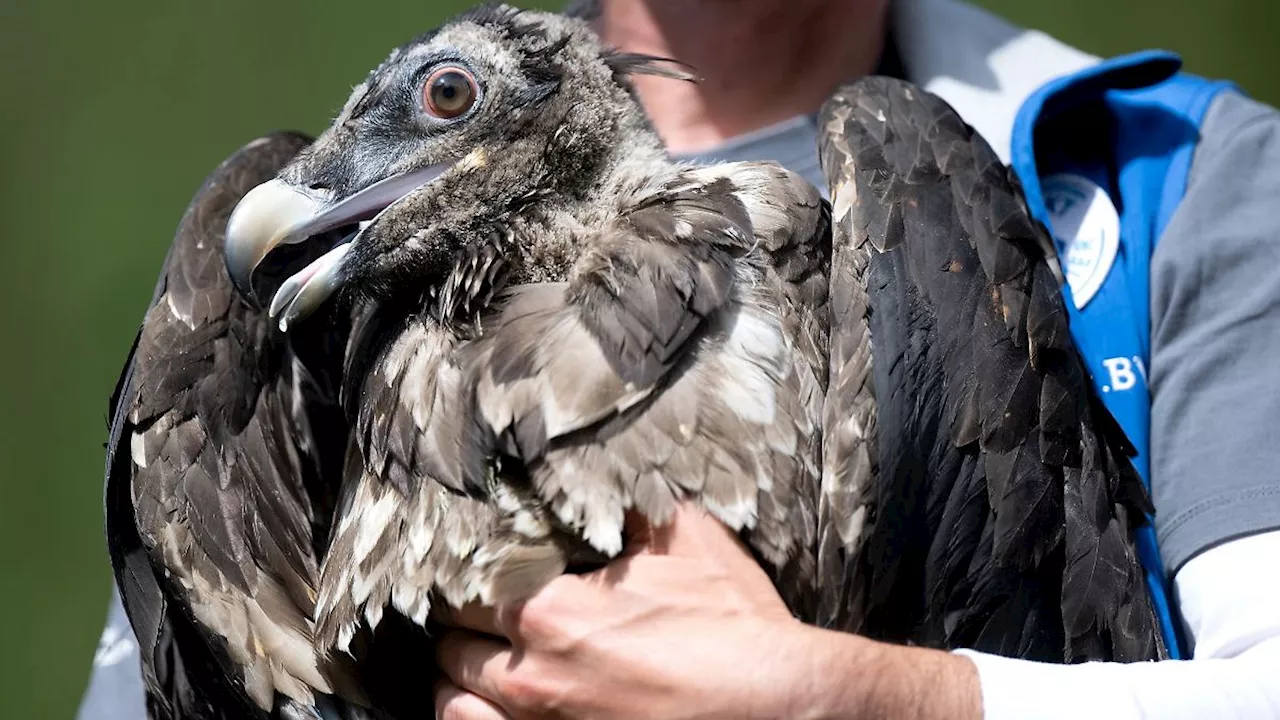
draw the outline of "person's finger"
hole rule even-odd
[[[512,665],[512,648],[508,644],[466,631],[454,630],[446,633],[437,645],[437,661],[440,668],[452,683],[461,689],[480,696],[501,706],[503,682]]]
[[[435,719],[440,720],[511,720],[511,716],[502,711],[498,706],[475,694],[465,691],[447,680],[442,680],[437,684],[435,696]]]
[[[465,629],[510,641],[518,646],[529,639],[528,634],[538,635],[537,628],[547,627],[547,621],[574,617],[584,609],[594,607],[600,601],[594,590],[582,576],[567,574],[555,578],[536,592],[530,599],[493,607],[473,602],[459,609],[449,609],[439,617],[446,626]],[[536,607],[532,612],[536,619],[532,626],[525,622],[531,604]]]

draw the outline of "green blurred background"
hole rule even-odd
[[[318,132],[343,101],[348,91],[390,48],[468,4],[460,0],[433,2],[270,0],[39,2],[0,2],[0,297],[0,375],[5,389],[0,407],[0,718],[67,718],[74,713],[102,623],[110,580],[102,538],[101,473],[106,401],[148,299],[174,225],[207,171],[238,146],[270,129],[286,127]],[[984,4],[1023,24],[1035,26],[1091,52],[1105,55],[1160,46],[1182,53],[1191,71],[1234,79],[1258,99],[1280,102],[1276,32],[1280,4],[1266,0],[1219,0],[1210,4],[1151,0],[989,0]]]

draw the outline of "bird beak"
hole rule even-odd
[[[338,228],[357,224],[361,230],[387,208],[413,191],[433,181],[449,168],[451,164],[439,164],[389,177],[336,202],[329,192],[300,188],[277,178],[257,186],[242,198],[229,219],[226,232],[225,261],[229,276],[242,294],[252,298],[254,272],[265,257],[279,245],[304,242]],[[360,231],[356,230],[346,237],[336,246],[285,281],[271,300],[269,315],[277,319],[282,330],[316,310],[341,284],[341,267]]]

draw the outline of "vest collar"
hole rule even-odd
[[[909,80],[944,99],[987,140],[1003,162],[1010,162],[1012,129],[1019,109],[1030,94],[1051,80],[1074,73],[1097,63],[1100,59],[1069,46],[1041,32],[1019,28],[986,11],[956,0],[894,0],[892,7],[893,33]]]

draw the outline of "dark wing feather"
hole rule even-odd
[[[831,287],[831,378],[825,413],[826,450],[819,535],[821,572],[820,623],[882,637],[942,647],[965,646],[1043,660],[1156,657],[1161,653],[1158,630],[1127,527],[1128,517],[1139,517],[1143,495],[1124,455],[1124,437],[1090,398],[1091,389],[1070,340],[1052,244],[1026,208],[1016,180],[985,143],[942,100],[900,81],[875,76],[840,89],[820,113],[820,153],[833,201],[834,253]]]
[[[247,145],[215,170],[196,194],[178,228],[152,302],[113,398],[107,460],[107,532],[117,578],[128,614],[140,641],[151,712],[158,717],[246,717],[273,708],[278,693],[309,707],[313,689],[332,693],[342,674],[319,659],[311,648],[310,614],[317,577],[316,547],[323,542],[330,494],[322,488],[335,462],[332,435],[345,433],[323,362],[309,367],[259,310],[251,307],[234,291],[223,265],[222,244],[227,216],[245,192],[271,176],[310,141],[296,134],[276,134]]]
[[[136,527],[130,490],[132,469],[126,444],[129,428],[125,398],[133,395],[134,358],[139,340],[136,336],[109,403],[109,433],[106,445],[106,483],[105,492],[106,530],[109,552],[122,601],[139,645],[148,716],[157,720],[176,718],[223,718],[247,707],[248,699],[227,678],[223,665],[225,654],[208,645],[188,616],[178,608],[171,608],[168,591],[151,560]],[[154,305],[167,287],[166,276],[162,272],[150,305]]]

